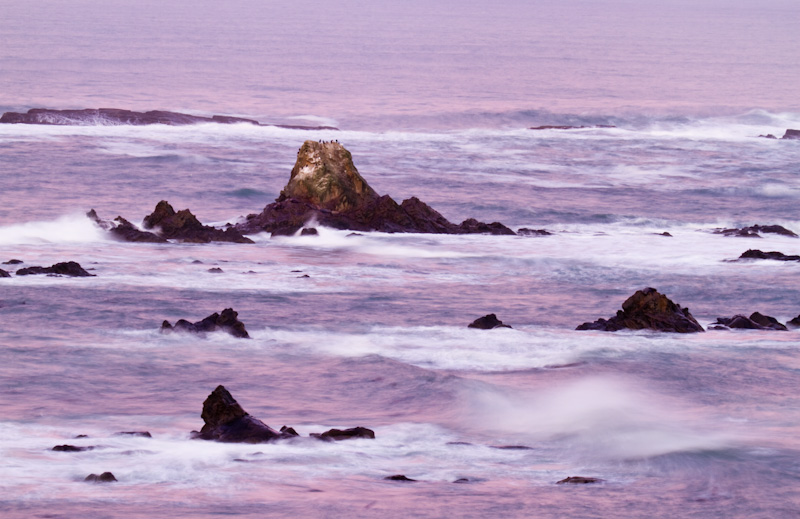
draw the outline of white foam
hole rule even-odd
[[[82,244],[109,241],[107,234],[82,214],[74,214],[61,217],[53,221],[28,222],[0,227],[0,245],[41,244]]]

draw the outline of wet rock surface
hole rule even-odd
[[[786,326],[773,317],[764,315],[758,312],[754,312],[748,317],[739,314],[729,318],[719,317],[713,325],[715,329],[725,328],[738,329],[773,330],[784,331],[788,330]]]
[[[128,242],[153,243],[167,243],[167,239],[160,236],[152,232],[144,231],[140,230],[130,222],[118,215],[114,220],[110,221],[103,220],[99,217],[94,209],[91,209],[86,216],[104,230],[110,232],[115,239]]]
[[[496,314],[489,314],[484,316],[477,319],[467,326],[470,328],[486,330],[489,330],[497,328],[512,328],[511,326],[504,323],[497,318]]]
[[[215,313],[199,321],[192,323],[183,319],[178,320],[173,327],[167,320],[163,321],[161,328],[161,333],[182,332],[201,334],[222,331],[238,338],[249,338],[249,334],[246,330],[244,323],[238,320],[238,313],[231,308],[226,308],[220,313]]]
[[[776,234],[791,237],[798,237],[798,235],[792,231],[779,225],[754,225],[748,227],[724,229],[716,229],[712,232],[715,234],[721,234],[726,236],[739,237],[748,237],[759,238],[761,234]]]
[[[270,126],[293,129],[310,130],[336,130],[337,128],[326,126],[310,126],[294,125],[262,124],[255,120],[230,116],[214,115],[210,117],[206,117],[168,111],[155,111],[139,112],[122,109],[110,108],[67,110],[61,110],[38,108],[32,108],[25,113],[15,112],[5,112],[0,119],[0,123],[11,124],[73,125],[132,125],[137,126],[158,124],[176,126],[199,124],[203,123],[236,124],[242,123],[260,126]]]
[[[245,411],[225,388],[220,385],[210,394],[204,402],[201,417],[204,421],[204,425],[201,430],[192,436],[197,439],[210,440],[233,443],[260,443],[269,442],[293,436],[275,430],[249,414]]]
[[[601,318],[594,322],[588,322],[578,326],[577,330],[619,331],[625,329],[635,330],[648,329],[667,332],[685,333],[702,332],[703,328],[689,312],[688,308],[683,308],[669,299],[654,288],[648,288],[638,291],[622,304],[622,310],[618,311],[616,315],[606,320]]]
[[[739,259],[760,259],[782,261],[800,261],[800,255],[787,255],[781,252],[773,251],[766,252],[755,249],[750,249],[740,255]]]
[[[497,222],[485,223],[469,218],[457,226],[414,196],[399,204],[387,195],[381,196],[370,187],[356,169],[350,152],[337,142],[306,141],[300,149],[288,183],[274,203],[267,205],[261,213],[248,215],[247,220],[235,226],[242,234],[269,232],[276,236],[294,234],[311,222],[336,229],[362,231],[433,233],[454,234],[482,233],[493,234],[515,234],[512,230]]]
[[[89,273],[81,267],[81,265],[73,261],[57,263],[49,267],[33,266],[17,270],[15,274],[19,276],[30,275],[39,275],[41,274],[57,276],[80,277],[92,277],[95,275]]]
[[[224,230],[204,225],[187,209],[177,211],[166,201],[162,200],[156,206],[153,212],[144,218],[143,225],[145,229],[150,230],[162,238],[178,240],[183,242],[194,243],[226,242],[241,243],[254,243],[250,239],[245,237],[232,226]]]

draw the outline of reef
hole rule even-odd
[[[606,320],[601,318],[594,322],[588,322],[580,325],[575,329],[583,330],[617,331],[625,329],[636,330],[649,329],[666,332],[684,333],[703,332],[703,328],[690,313],[688,308],[683,308],[669,299],[654,288],[646,288],[636,292],[622,304],[622,310],[618,311],[616,315]]]
[[[33,266],[20,269],[16,271],[16,276],[33,275],[38,275],[43,274],[55,276],[82,277],[94,277],[94,274],[91,274],[82,268],[79,263],[72,261],[57,263],[49,267]]]

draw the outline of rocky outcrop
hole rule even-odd
[[[779,225],[754,225],[748,227],[724,229],[715,229],[712,233],[736,237],[747,237],[760,238],[760,233],[764,234],[768,233],[777,234],[790,237],[799,237],[796,233]]]
[[[226,308],[220,313],[215,313],[207,317],[200,321],[193,323],[183,319],[178,320],[173,327],[167,320],[163,321],[161,328],[162,333],[180,332],[197,333],[203,334],[218,331],[222,331],[238,338],[249,338],[249,335],[245,328],[245,324],[238,320],[238,313],[231,308]]]
[[[11,277],[11,274],[8,272],[2,269],[0,269],[0,278],[7,277]]]
[[[7,112],[0,117],[0,123],[13,124],[72,125],[92,126],[97,125],[132,125],[136,126],[160,124],[173,126],[190,125],[203,123],[236,124],[242,123],[247,124],[306,130],[336,130],[337,128],[326,126],[313,126],[262,124],[255,120],[236,117],[216,115],[209,117],[205,117],[169,111],[156,111],[138,112],[124,109],[106,108],[95,109],[61,110],[34,108],[25,113]]]
[[[489,330],[497,328],[512,328],[512,327],[504,323],[497,318],[496,314],[489,314],[477,319],[467,326],[468,328],[472,328],[485,330]]]
[[[77,262],[71,261],[65,262],[57,263],[49,267],[33,266],[17,270],[15,274],[19,276],[30,275],[35,275],[44,274],[56,276],[81,277],[92,277],[95,275],[89,273],[85,270]]]
[[[766,259],[780,261],[800,261],[800,255],[789,255],[776,251],[765,252],[755,249],[750,249],[740,255],[739,259]]]
[[[771,330],[787,331],[787,327],[783,324],[773,317],[765,315],[755,312],[748,317],[741,315],[736,315],[730,318],[725,318],[719,317],[716,322],[711,325],[716,329],[725,329],[723,328],[740,329]]]
[[[151,230],[161,237],[188,243],[229,242],[238,243],[254,243],[250,239],[245,237],[237,230],[232,227],[223,230],[204,225],[186,208],[176,212],[168,202],[162,200],[156,206],[153,212],[144,218],[143,225],[145,229]]]
[[[274,203],[267,205],[261,213],[248,215],[247,220],[235,226],[243,234],[269,232],[275,235],[292,235],[311,222],[331,228],[364,231],[460,234],[476,233],[499,234],[515,234],[512,230],[497,222],[487,224],[470,218],[458,225],[451,223],[439,213],[415,197],[410,198],[399,204],[387,195],[378,195],[357,171],[350,154],[339,142],[326,142],[306,141],[300,149],[288,183]]]
[[[796,327],[800,327],[800,315],[798,315],[798,316],[792,319],[787,322],[787,326]]]
[[[93,208],[87,213],[87,217],[103,229],[111,233],[117,239],[121,241],[145,243],[168,243],[166,239],[152,232],[143,231],[134,226],[132,223],[120,216],[111,221],[106,221],[101,219]]]
[[[594,322],[588,322],[578,326],[577,330],[619,331],[625,329],[635,330],[648,329],[667,332],[683,333],[704,332],[703,328],[690,313],[688,308],[683,308],[673,302],[654,288],[647,288],[638,291],[626,300],[622,305],[622,310],[618,311],[616,315],[607,320],[601,318]]]
[[[787,129],[782,139],[800,139],[800,130],[794,129]]]
[[[264,443],[286,438],[294,437],[275,430],[249,414],[242,408],[224,387],[220,385],[210,394],[204,402],[201,418],[205,421],[201,431],[193,434],[193,438],[232,443]]]

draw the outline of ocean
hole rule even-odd
[[[174,126],[0,124],[0,261],[22,260],[0,284],[0,514],[3,518],[274,517],[582,517],[779,518],[800,516],[800,331],[711,330],[716,318],[759,311],[784,323],[800,314],[800,263],[736,259],[749,248],[800,255],[800,238],[764,233],[758,238],[723,236],[716,229],[775,224],[800,233],[800,141],[758,137],[800,128],[798,31],[800,7],[795,1],[531,2],[258,2],[0,1],[0,110],[113,108],[243,116],[267,124],[333,126],[339,130],[305,130],[243,124]],[[318,227],[319,236],[251,236],[255,244],[146,244],[115,241],[84,216],[92,208],[105,220],[120,215],[138,225],[161,199],[190,210],[205,224],[235,223],[273,201],[287,182],[299,148],[307,140],[337,140],[351,152],[358,171],[376,191],[400,201],[415,195],[455,223],[470,218],[551,232],[545,236],[513,236],[358,233]],[[651,286],[689,310],[708,331],[696,334],[575,331],[580,323],[611,317],[630,294]],[[202,426],[202,403],[217,385],[224,385],[245,410],[275,428],[292,425],[304,438],[267,444],[227,444],[190,439]],[[252,339],[160,333],[161,321],[198,320],[226,308],[235,308]],[[75,260],[96,277],[14,276],[16,268]],[[305,437],[311,433],[357,426],[370,427],[377,437],[328,443]],[[513,328],[475,331],[466,325],[491,312]],[[570,475],[600,478],[594,485],[555,484]],[[89,484],[85,476],[112,471],[117,483]],[[62,444],[94,448],[81,452],[52,451]],[[531,130],[548,124],[584,128]],[[415,482],[385,480],[401,473]],[[151,437],[117,434],[147,430]]]

